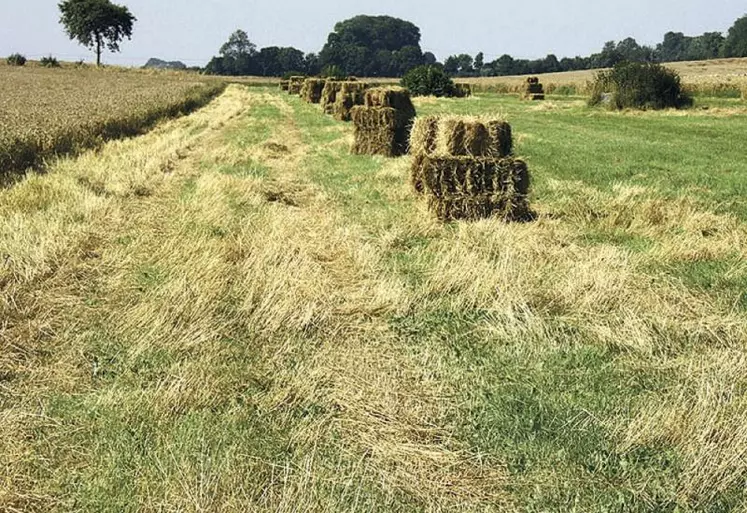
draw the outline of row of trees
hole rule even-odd
[[[444,62],[444,69],[453,76],[492,76],[534,74],[590,69],[609,68],[622,61],[641,62],[668,62],[706,60],[722,57],[747,57],[747,15],[736,21],[726,36],[718,32],[708,32],[696,37],[685,36],[682,32],[668,32],[656,47],[641,45],[633,38],[627,38],[619,42],[611,41],[607,42],[600,52],[589,56],[559,59],[552,54],[542,59],[533,60],[515,59],[508,54],[490,62],[485,62],[483,53],[479,53],[474,57],[464,54],[450,56]]]
[[[436,56],[429,52],[423,52],[420,46],[421,35],[419,28],[410,22],[387,16],[358,16],[337,24],[319,54],[305,54],[298,49],[272,47],[257,49],[244,30],[237,30],[220,50],[220,55],[213,58],[204,70],[209,73],[225,75],[245,75],[276,76],[293,73],[314,75],[328,69],[341,70],[344,74],[363,76],[402,76],[410,69],[423,64],[436,64]]]

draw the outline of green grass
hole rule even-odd
[[[331,511],[726,512],[745,507],[747,468],[729,452],[746,450],[738,431],[744,423],[747,385],[738,356],[747,340],[747,297],[745,175],[740,143],[747,117],[717,114],[612,113],[588,108],[577,99],[556,97],[544,104],[528,104],[506,95],[423,102],[418,114],[505,112],[517,138],[516,152],[527,160],[534,180],[531,202],[541,215],[536,223],[505,225],[496,221],[438,225],[406,187],[407,160],[350,155],[346,142],[352,128],[321,114],[318,108],[265,88],[228,90],[250,106],[192,145],[195,157],[152,186],[150,198],[103,198],[100,214],[76,213],[87,228],[59,229],[60,213],[83,203],[70,197],[65,167],[49,174],[50,190],[61,190],[41,213],[24,211],[39,190],[23,183],[8,195],[22,214],[39,216],[33,228],[61,244],[43,278],[20,280],[32,272],[0,275],[18,288],[1,289],[9,315],[8,350],[18,362],[8,383],[0,360],[0,404],[31,419],[20,428],[0,426],[18,460],[3,461],[13,476],[0,484],[0,508],[60,511]],[[262,149],[271,140],[298,151],[264,159]],[[82,248],[89,231],[103,239],[93,261]],[[186,122],[184,132],[196,137],[207,129],[197,130]],[[25,262],[20,250],[10,249],[13,261]],[[27,260],[42,246],[29,244]],[[6,229],[0,242],[14,242]],[[120,167],[133,161],[125,151]]]

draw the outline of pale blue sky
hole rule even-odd
[[[584,55],[599,51],[605,41],[633,36],[641,43],[656,44],[668,30],[682,31],[689,35],[697,35],[707,31],[726,31],[737,18],[747,13],[745,0],[535,0],[524,2],[513,0],[432,0],[428,1],[378,0],[363,2],[332,0],[293,0],[271,1],[247,0],[114,0],[127,5],[138,19],[132,41],[123,43],[121,55],[104,54],[104,63],[142,65],[150,57],[181,60],[189,65],[204,65],[235,28],[243,28],[258,46],[294,46],[306,52],[318,52],[336,22],[358,14],[386,14],[406,19],[421,27],[423,49],[433,51],[441,61],[450,54],[485,52],[487,61],[506,53],[515,57],[538,58],[554,52],[558,57]],[[0,56],[21,52],[32,58],[52,54],[65,60],[92,59],[91,53],[67,39],[59,23],[58,0],[0,0]]]

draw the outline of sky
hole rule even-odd
[[[558,58],[597,53],[606,41],[634,37],[640,44],[656,45],[670,29],[690,36],[712,31],[726,32],[736,19],[747,13],[745,0],[534,0],[526,3],[514,0],[377,0],[369,2],[332,0],[114,0],[119,4],[126,4],[137,18],[132,41],[124,41],[120,54],[103,54],[104,63],[141,66],[151,57],[181,61],[190,66],[204,65],[236,28],[244,29],[257,46],[292,46],[307,52],[319,52],[336,22],[361,14],[394,16],[413,22],[421,29],[423,50],[433,52],[441,61],[451,54],[484,52],[486,62],[506,54],[519,58],[539,58],[553,52]],[[19,52],[30,58],[52,55],[62,60],[94,60],[92,53],[68,39],[59,23],[58,0],[0,0],[0,57]]]

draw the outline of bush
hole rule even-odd
[[[339,66],[335,65],[327,65],[321,72],[321,78],[328,78],[332,79],[343,80],[347,78],[347,76],[344,72]]]
[[[26,57],[20,54],[16,53],[11,55],[7,58],[7,64],[11,66],[23,66],[25,65],[27,61]]]
[[[610,70],[599,72],[592,85],[592,95],[589,101],[590,105],[597,105],[603,103],[608,103],[609,107],[615,109],[631,108],[645,109],[679,108],[692,105],[692,99],[683,89],[679,75],[674,71],[654,63],[643,63],[623,61],[617,64]]]
[[[401,82],[402,86],[408,89],[413,96],[425,96],[452,97],[457,95],[457,89],[454,83],[441,67],[433,65],[424,65],[413,68],[406,73]]]
[[[51,55],[47,57],[43,57],[40,61],[40,64],[42,67],[57,68],[61,67],[60,64],[57,59],[53,57]]]

